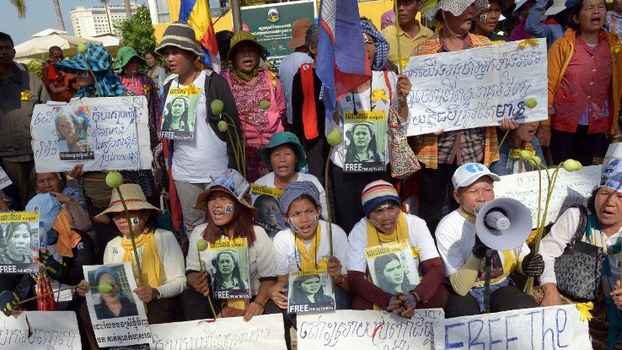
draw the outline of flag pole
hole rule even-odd
[[[241,11],[239,0],[230,0],[230,8],[231,8],[234,27],[234,31],[237,32],[242,30]]]
[[[401,51],[400,36],[401,28],[399,23],[398,8],[398,0],[394,0],[394,4],[395,24],[396,29],[397,49],[398,59],[397,63],[398,71],[399,74],[402,74],[402,58]]]

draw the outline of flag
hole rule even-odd
[[[179,15],[179,20],[187,23],[192,26],[195,32],[197,41],[199,41],[202,50],[204,54],[200,60],[201,64],[212,68],[215,72],[219,73],[221,65],[217,42],[215,33],[210,15],[209,0],[181,0]]]
[[[368,60],[367,53],[363,39],[357,0],[321,0],[320,8],[318,54],[316,60],[317,74],[323,84],[324,88],[326,111],[326,117],[331,120],[336,107],[336,101],[371,77],[371,70]]]

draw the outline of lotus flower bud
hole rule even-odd
[[[116,171],[110,171],[107,175],[105,179],[107,185],[111,188],[116,188],[120,187],[123,183],[123,177],[120,172]]]
[[[222,100],[218,99],[214,99],[211,103],[210,105],[212,114],[214,115],[218,115],[222,113],[224,106],[224,104]]]

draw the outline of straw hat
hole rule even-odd
[[[148,210],[152,210],[160,214],[163,212],[158,208],[150,204],[147,200],[140,186],[136,184],[124,184],[119,187],[127,207],[129,211]],[[99,214],[94,217],[93,219],[99,222],[107,223],[110,222],[110,214],[118,213],[125,211],[116,189],[113,189],[109,207]]]

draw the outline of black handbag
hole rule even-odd
[[[576,207],[580,210],[580,220],[579,225],[572,239],[567,245],[562,255],[556,258],[554,263],[554,267],[557,283],[557,288],[561,294],[575,301],[586,301],[596,299],[601,282],[602,269],[602,265],[606,255],[601,248],[582,241],[582,239],[585,234],[588,219],[587,210],[582,204]]]

